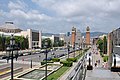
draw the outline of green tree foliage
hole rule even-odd
[[[98,47],[102,53],[103,50],[103,40],[101,39],[99,39],[97,43]]]
[[[107,39],[105,35],[102,41],[102,39],[99,39],[97,43],[98,47],[102,53],[103,52],[105,55],[107,52]]]
[[[64,41],[62,40],[56,41],[58,40],[54,41],[54,43],[52,43],[52,40],[51,42],[50,38],[44,38],[46,39],[42,39],[42,46],[43,48],[46,40],[48,42],[48,46],[51,48],[52,47],[59,47],[64,46]]]
[[[2,50],[2,37],[0,35],[0,50]]]
[[[20,49],[28,49],[28,38],[26,38],[22,36],[15,36],[15,41],[18,45],[19,44]]]
[[[106,36],[104,36],[103,41],[103,53],[106,54],[107,52],[107,40]]]
[[[59,40],[58,46],[59,45],[60,46],[64,46],[64,41],[63,40]]]
[[[3,51],[5,50],[5,40],[6,40],[4,36],[0,36],[0,50]]]
[[[42,48],[44,48],[45,42],[46,41],[47,41],[49,49],[50,48],[52,47],[52,40],[51,42],[50,38],[45,38],[47,39],[42,39]]]
[[[53,45],[55,47],[59,47],[64,46],[64,41],[62,40],[58,40],[60,41],[55,41]]]
[[[28,42],[28,38],[26,38],[22,36],[17,36],[13,37],[15,38],[15,43],[19,45],[20,49],[28,49],[28,44],[29,46]],[[9,45],[10,43],[10,36],[4,37],[5,36],[0,36],[0,50],[5,50],[6,45]]]

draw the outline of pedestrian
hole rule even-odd
[[[105,64],[105,68],[109,67],[108,66],[107,61]]]
[[[96,68],[97,64],[95,61],[95,66]]]
[[[7,63],[9,63],[9,58],[7,58]]]
[[[100,60],[98,60],[98,64],[100,64]]]
[[[102,62],[102,68],[104,68],[104,62]]]
[[[41,57],[39,54],[39,59]]]

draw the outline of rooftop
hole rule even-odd
[[[5,24],[1,26],[0,27],[2,29],[19,29],[16,25],[15,26],[13,22],[5,22]]]

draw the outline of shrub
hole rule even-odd
[[[108,56],[104,56],[103,59],[104,62],[107,62],[108,60]]]
[[[59,62],[64,65],[62,66],[71,67],[73,63],[74,62],[63,61]]]
[[[104,57],[103,53],[101,51],[100,53],[101,57]]]
[[[59,62],[61,60],[58,58],[53,58],[52,61],[55,62]]]
[[[88,49],[84,49],[84,52],[86,52],[91,48],[86,48]]]
[[[41,64],[42,65],[44,65],[46,62],[46,61],[42,61]],[[47,64],[48,63],[53,63],[53,61],[47,61]]]
[[[69,62],[72,61],[73,62],[77,62],[77,58],[69,58],[65,59]]]

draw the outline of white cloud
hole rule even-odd
[[[90,26],[92,31],[109,31],[115,27],[115,26],[117,27],[119,26],[120,16],[119,17],[120,12],[119,7],[120,9],[120,0],[33,0],[27,3],[26,0],[24,3],[24,0],[18,0],[16,1],[12,0],[14,1],[9,1],[8,6],[9,9],[8,12],[0,11],[0,16],[6,16],[6,20],[9,19],[16,21],[17,24],[21,25],[25,25],[34,28],[36,28],[33,26],[42,26],[43,31],[44,30],[50,32],[55,32],[57,33],[61,31],[63,32],[70,31],[72,26],[76,25],[75,26],[79,29],[82,30],[84,29],[85,31],[86,26]],[[42,28],[38,27],[38,29],[40,29]],[[4,20],[5,17],[3,17]],[[29,4],[29,8],[28,6]],[[108,29],[105,29],[106,28]]]
[[[11,10],[10,12],[10,16],[14,18],[18,17],[16,18],[20,19],[18,18],[22,19],[20,18],[27,20],[32,20],[35,21],[33,20],[38,21],[42,21],[51,19],[51,17],[44,14],[40,14],[37,10],[33,10],[31,11],[25,12],[21,10],[17,9],[18,10]]]
[[[120,0],[83,0],[85,1],[81,0],[58,0],[60,1],[56,0],[31,0],[35,3],[40,5],[38,6],[41,6],[48,9],[54,10],[54,11],[58,13],[56,14],[66,17],[70,17],[81,16],[85,15],[90,16],[92,15],[93,16],[97,14],[98,15],[102,13],[110,12],[113,11],[118,12],[118,10],[120,6],[119,3],[120,5]]]
[[[27,5],[26,3],[25,3],[21,0],[16,0],[16,2],[9,1],[8,6],[9,9],[23,9],[28,6]]]

